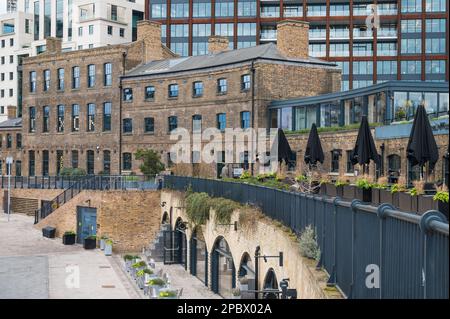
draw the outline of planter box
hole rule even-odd
[[[392,194],[392,205],[397,208],[399,207],[399,192]]]
[[[433,200],[434,195],[421,195],[423,196],[418,196],[418,209],[417,211],[419,215],[421,215],[425,213],[426,211],[431,210],[438,210],[438,204],[437,202]]]
[[[321,186],[325,186],[326,195],[330,196],[331,197],[336,197],[337,195],[337,189],[335,185],[333,184],[325,184]]]
[[[372,204],[373,204],[377,206],[381,204],[380,197],[380,189],[376,188],[372,188],[371,191],[372,200]]]
[[[399,210],[403,211],[404,212],[413,212],[413,203],[412,205],[413,198],[416,196],[411,196],[409,193],[401,192],[399,194],[398,192],[399,203],[399,207],[398,205]]]
[[[104,248],[104,252],[105,256],[111,256],[112,254],[112,244],[106,244],[105,242],[104,246],[105,244]]]
[[[322,185],[321,183],[319,190],[319,194],[324,195],[328,195],[327,186],[327,184],[323,183]]]
[[[56,230],[56,228],[48,226],[42,229],[43,237],[50,238],[55,238]]]
[[[132,267],[131,268],[132,264],[132,260],[126,260],[125,263],[125,270],[128,272],[130,272]]]
[[[355,191],[355,198],[363,202],[370,203],[372,202],[372,189],[364,189],[356,188]]]
[[[103,250],[105,249],[105,239],[101,239],[100,242],[100,249]]]
[[[392,204],[393,202],[393,197],[391,192],[390,191],[390,190],[383,189],[379,189],[379,200],[380,204],[385,203]]]
[[[311,183],[312,193],[314,194],[318,194],[320,190],[320,182],[314,181],[312,182]]]
[[[76,235],[74,234],[70,234],[72,235],[63,235],[62,241],[64,245],[74,245],[75,243]]]
[[[356,196],[356,187],[352,185],[344,185],[343,188],[343,198],[344,198],[348,200],[353,200]]]
[[[86,238],[84,239],[83,248],[86,249],[95,249],[97,244],[97,243],[96,239],[92,239]]]
[[[449,220],[449,203],[445,203],[440,201],[437,201],[438,206],[438,210],[446,216],[447,220]]]

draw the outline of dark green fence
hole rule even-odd
[[[430,211],[421,216],[399,211],[386,203],[377,207],[366,205],[356,200],[350,203],[336,198],[285,191],[265,187],[234,182],[175,176],[165,176],[164,188],[179,190],[185,190],[190,186],[194,192],[205,192],[214,197],[223,197],[242,203],[259,207],[264,214],[283,223],[299,234],[308,224],[315,228],[321,251],[321,259],[319,263],[330,275],[329,284],[336,285],[347,298],[449,298],[449,224],[440,212]]]

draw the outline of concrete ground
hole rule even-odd
[[[136,299],[145,298],[142,291],[138,289],[131,277],[125,272],[123,262],[120,256],[107,257],[99,250],[84,250],[81,245],[66,246],[62,244],[61,239],[52,239],[44,238],[41,231],[33,228],[34,217],[17,214],[11,215],[9,223],[6,216],[0,209],[0,299]],[[165,265],[157,262],[157,269],[161,269],[169,275],[172,288],[183,288],[182,299],[214,299],[220,297],[209,290],[196,277],[192,276],[179,265]]]

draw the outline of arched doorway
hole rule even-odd
[[[219,237],[216,241],[213,247],[211,265],[212,286],[211,287],[212,291],[220,295],[225,298],[230,298],[232,295],[232,289],[236,287],[235,276],[235,268],[232,255],[227,242],[223,237]]]
[[[279,294],[275,292],[279,291],[277,277],[274,270],[272,268],[267,271],[264,281],[263,288],[264,293],[263,294],[263,299],[278,299],[279,295]]]
[[[401,157],[396,154],[392,154],[388,156],[388,173],[389,183],[395,183],[397,182],[400,175],[401,167]]]
[[[186,225],[184,221],[180,218],[178,218],[173,231],[169,230],[164,232],[163,243],[164,241],[164,264],[182,264],[187,271],[187,242],[185,230],[186,230]]]
[[[200,226],[195,228],[195,229],[190,242],[190,270],[191,274],[195,276],[207,286],[208,280],[208,253],[204,236],[203,232]]]
[[[167,211],[165,211],[163,215],[162,222],[163,225],[167,225],[171,223],[170,222],[169,215]]]
[[[255,269],[252,261],[250,256],[247,252],[242,255],[238,271],[238,277],[239,287],[241,291],[241,299],[255,299],[255,293],[244,292],[247,290],[255,290]]]

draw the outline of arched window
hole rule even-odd
[[[220,295],[225,298],[230,298],[232,295],[232,289],[235,288],[235,268],[231,252],[228,244],[223,237],[219,237],[216,241],[212,252],[211,269],[211,279],[212,285],[211,287],[212,291]]]

